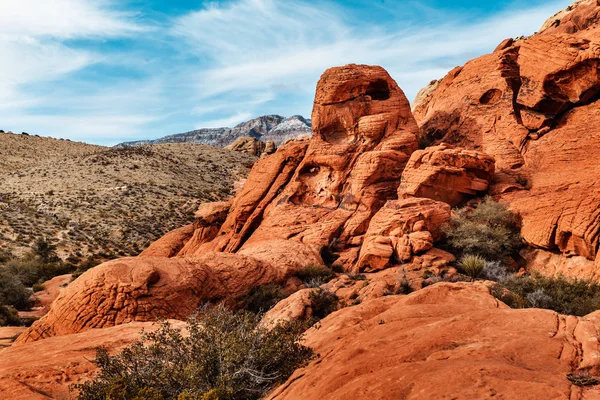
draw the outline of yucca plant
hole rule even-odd
[[[458,265],[465,274],[473,280],[477,279],[482,272],[486,264],[486,260],[482,257],[478,255],[464,255],[461,259]]]

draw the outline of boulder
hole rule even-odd
[[[439,283],[406,296],[388,296],[363,302],[359,305],[342,309],[330,315],[306,333],[305,342],[319,356],[304,368],[298,370],[267,398],[279,400],[307,398],[348,399],[481,399],[485,398],[520,399],[553,399],[594,398],[597,388],[573,386],[566,376],[570,373],[597,368],[597,359],[600,355],[597,334],[600,324],[600,314],[596,312],[582,318],[560,315],[552,311],[535,309],[510,309],[490,295],[484,283]]]
[[[451,207],[446,203],[424,198],[407,198],[407,199],[388,201],[371,220],[362,245],[359,258],[355,270],[371,272],[384,269],[393,265],[409,262],[416,255],[422,254],[433,248],[434,241],[440,239],[440,228],[449,222],[451,214]]]
[[[232,143],[226,146],[225,149],[234,151],[243,152],[257,157],[261,155],[265,150],[266,146],[265,142],[259,140],[253,137],[239,137]]]
[[[474,195],[480,195],[486,192],[494,175],[495,162],[492,157],[480,152],[461,149],[456,149],[444,144],[413,152],[411,157],[403,172],[401,183],[398,189],[398,198],[415,197],[424,197],[444,202],[453,207],[457,206]]]
[[[283,284],[295,273],[309,264],[323,264],[318,254],[300,242],[279,240],[255,244],[239,254],[213,253],[183,257],[166,258],[148,257],[126,258],[107,262],[86,272],[62,291],[47,314],[35,323],[17,339],[16,345],[59,335],[63,335],[132,322],[144,322],[164,318],[185,319],[196,311],[203,303],[224,301],[233,307],[254,286],[275,282]]]

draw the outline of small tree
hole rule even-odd
[[[40,258],[42,263],[47,264],[59,261],[59,259],[56,253],[56,246],[50,242],[47,238],[43,237],[39,237],[35,242],[33,248],[33,253]]]

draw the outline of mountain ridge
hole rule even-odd
[[[312,127],[311,120],[305,118],[300,115],[294,115],[287,118],[279,115],[271,114],[273,115],[264,115],[238,124],[232,128],[227,127],[213,128],[201,128],[187,132],[169,135],[155,139],[124,142],[113,147],[119,148],[152,144],[175,143],[196,143],[210,145],[218,147],[224,147],[232,143],[237,139],[241,137],[252,137],[264,141],[273,141],[277,146],[288,140],[300,138],[312,135]]]

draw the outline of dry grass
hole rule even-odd
[[[170,230],[185,225],[193,220],[193,213],[201,202],[221,200],[231,195],[234,182],[246,176],[254,159],[248,155],[198,144],[167,144],[121,149],[115,149],[47,138],[0,133],[0,248],[19,256],[29,249],[37,237],[46,236],[58,245],[58,253],[64,258],[69,257],[83,259],[95,255],[105,258],[136,254],[151,242]]]

